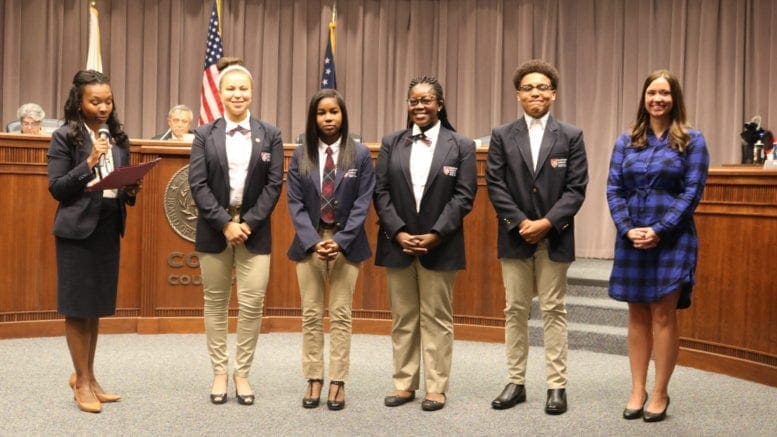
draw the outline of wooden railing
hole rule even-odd
[[[777,172],[748,168],[712,168],[705,194],[696,216],[700,240],[700,259],[692,308],[681,312],[681,363],[777,386],[777,283],[771,270],[770,250],[777,248]],[[100,327],[106,332],[169,333],[202,332],[202,294],[197,257],[192,243],[186,239],[191,216],[184,169],[188,164],[189,150],[188,144],[147,140],[132,140],[131,158],[134,163],[164,158],[147,176],[136,206],[129,209],[128,228],[122,243],[119,290],[116,316],[103,319]],[[56,203],[47,191],[46,162],[47,138],[0,133],[0,240],[0,338],[63,335],[63,323],[56,311],[56,268],[51,230]],[[485,147],[477,151],[478,190],[473,211],[465,220],[467,269],[458,274],[453,298],[457,339],[503,341],[504,293],[496,250],[496,218],[485,189]],[[270,281],[266,296],[263,332],[298,331],[300,327],[300,301],[294,265],[285,255],[293,235],[284,189],[272,219],[273,247]],[[388,334],[390,319],[384,271],[369,260],[362,264],[353,303],[354,332]],[[377,235],[375,211],[371,210],[367,220],[367,235]],[[285,147],[286,169],[293,145]],[[236,300],[233,295],[231,310],[236,312]]]

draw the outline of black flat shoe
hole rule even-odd
[[[336,401],[338,394],[339,396],[340,391],[344,386],[344,381],[330,381],[330,394],[332,390],[332,385],[337,386],[336,390],[333,395],[331,400],[327,400],[327,407],[331,410],[342,410],[345,406],[345,398],[341,401]]]
[[[545,413],[553,415],[559,415],[565,413],[567,410],[567,400],[565,390],[563,387],[558,389],[547,389],[547,398],[545,406]]]
[[[643,418],[643,422],[656,422],[663,421],[666,417],[666,413],[671,399],[667,395],[667,403],[663,411],[656,413],[652,413],[644,409]]]
[[[220,394],[214,394],[210,393],[210,399],[213,404],[223,404],[227,402],[227,395],[226,393]]]
[[[312,398],[313,387],[313,383],[318,383],[323,385],[323,379],[308,379],[308,387],[306,393],[310,396],[303,398],[302,403],[303,408],[315,408],[319,406],[320,400],[320,389],[319,392],[319,397]]]
[[[525,386],[513,383],[508,383],[498,397],[494,399],[491,403],[492,408],[497,409],[507,409],[512,407],[521,402],[525,402],[526,398]]]
[[[633,409],[625,408],[623,411],[623,418],[627,420],[632,420],[641,418],[643,415],[644,406],[648,400],[648,396],[646,392],[645,392],[644,400],[641,407],[638,409]]]
[[[393,395],[384,397],[384,405],[390,407],[394,407],[399,406],[412,401],[415,399],[415,391],[411,391],[409,396],[405,397]]]
[[[443,392],[443,395],[446,400],[442,402],[436,401],[429,399],[423,399],[421,406],[423,411],[436,411],[441,409],[445,406],[447,398]]]

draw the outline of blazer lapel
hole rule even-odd
[[[226,152],[226,129],[225,131],[226,123],[222,117],[216,123],[211,133],[217,157],[221,166],[226,184],[229,185],[229,170]]]
[[[246,176],[247,177],[247,181],[251,179],[251,175],[255,170],[260,159],[264,138],[264,130],[261,125],[252,118],[250,119],[251,131],[251,153]]]
[[[453,141],[454,143],[453,137],[447,129],[441,127],[439,133],[428,174],[422,198],[424,197],[439,173],[443,162],[454,146]]]
[[[319,198],[321,195],[321,173],[318,161],[316,161],[314,165],[310,169],[310,171],[308,175],[312,181]]]
[[[524,117],[517,119],[515,123],[514,128],[517,132],[514,137],[517,138],[517,147],[524,164],[529,172],[534,175],[533,161],[531,151],[531,147],[527,125]]]
[[[398,157],[402,173],[409,189],[412,194],[413,191],[412,179],[410,169],[410,158],[412,147],[412,141],[410,137],[411,130],[407,130],[400,138],[397,144],[395,153],[398,153]]]

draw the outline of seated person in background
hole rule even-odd
[[[43,109],[37,103],[25,103],[17,109],[17,117],[21,125],[21,134],[30,134],[41,135],[41,123],[45,116]]]
[[[163,133],[153,137],[154,140],[165,140],[188,141],[190,142],[194,139],[190,129],[190,125],[193,118],[193,113],[191,109],[184,105],[176,105],[169,110],[167,121],[169,128]]]

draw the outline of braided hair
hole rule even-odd
[[[421,84],[427,84],[432,86],[436,99],[442,104],[442,107],[438,113],[438,117],[442,124],[442,126],[452,131],[456,131],[448,119],[446,107],[444,104],[444,94],[442,86],[435,77],[423,75],[415,78],[411,80],[408,89],[408,95],[414,86]],[[408,114],[407,123],[407,128],[412,128],[413,122]]]

